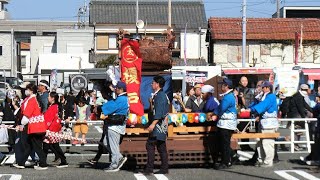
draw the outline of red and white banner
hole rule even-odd
[[[127,94],[129,99],[130,109],[130,113],[131,113],[142,116],[144,113],[144,108],[141,102],[140,94],[141,74],[142,64],[142,60],[140,51],[139,46],[139,42],[135,40],[130,40],[125,38],[121,42],[121,80],[126,83],[127,89]]]

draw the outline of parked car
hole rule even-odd
[[[13,89],[10,85],[9,83],[5,82],[0,82],[0,90],[4,91]]]
[[[20,78],[14,77],[8,77],[4,78],[2,75],[0,78],[0,82],[4,82],[5,81],[12,87],[14,88],[12,89],[17,89],[23,82]]]
[[[5,100],[6,96],[5,92],[1,90],[0,91],[0,103],[1,103]]]
[[[18,86],[12,87],[9,83],[1,82],[0,83],[0,90],[4,92],[4,93],[8,90],[13,90],[17,93],[15,94],[21,98],[22,96],[21,88]]]

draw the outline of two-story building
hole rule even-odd
[[[320,66],[320,45],[319,41],[320,35],[320,19],[296,19],[292,18],[288,19],[262,18],[249,18],[247,21],[247,46],[246,61],[247,67],[267,67],[271,68],[276,67],[291,67],[295,65],[295,32],[302,33],[299,44],[298,64],[304,67],[309,67]],[[241,18],[210,18],[209,20],[210,32],[208,40],[210,43],[210,51],[213,62],[220,65],[224,68],[234,68],[241,67],[242,51],[242,37]]]
[[[274,67],[286,67],[291,68],[296,65],[295,60],[297,60],[297,64],[303,68],[320,68],[320,19],[284,18],[247,18],[247,32],[246,63],[246,68],[242,68],[242,19],[238,18],[209,18],[209,27],[210,27],[207,41],[210,43],[210,56],[215,64],[221,65],[224,73],[228,75],[235,74],[244,74],[249,75],[254,74],[269,75],[272,71]],[[296,33],[300,33],[302,35],[297,39],[299,42],[296,41]],[[264,76],[258,79],[266,79],[268,76]],[[297,52],[295,51],[297,42]]]
[[[173,50],[174,64],[177,65],[184,65],[184,51],[186,48],[186,57],[189,65],[207,65],[207,48],[205,40],[206,35],[207,23],[203,0],[172,0],[172,28],[174,29],[176,36],[175,46]],[[90,56],[90,62],[96,62],[100,60],[108,58],[109,55],[118,55],[117,42],[117,32],[120,27],[135,35],[136,30],[136,0],[91,0],[90,7],[90,24],[95,28],[95,38],[94,51]],[[168,27],[168,0],[139,0],[139,19],[144,21],[145,25],[143,29],[139,29],[139,33],[158,40],[164,40],[165,36],[163,33]]]

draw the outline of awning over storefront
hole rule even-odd
[[[308,76],[308,79],[311,80],[320,80],[320,68],[311,68],[313,69],[309,68],[311,69],[302,69],[303,74]]]
[[[243,75],[248,74],[270,74],[274,71],[270,68],[229,68],[227,69],[222,69],[223,71],[226,75],[239,74],[245,74]]]

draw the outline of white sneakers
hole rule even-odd
[[[127,157],[124,157],[120,159],[118,167],[114,168],[116,167],[111,167],[111,166],[103,170],[106,172],[118,172],[125,163],[127,161]]]
[[[25,169],[25,166],[21,166],[17,164],[13,164],[13,166],[19,169]]]
[[[34,169],[37,170],[47,170],[48,169],[47,165],[46,167],[37,166],[34,166]]]

